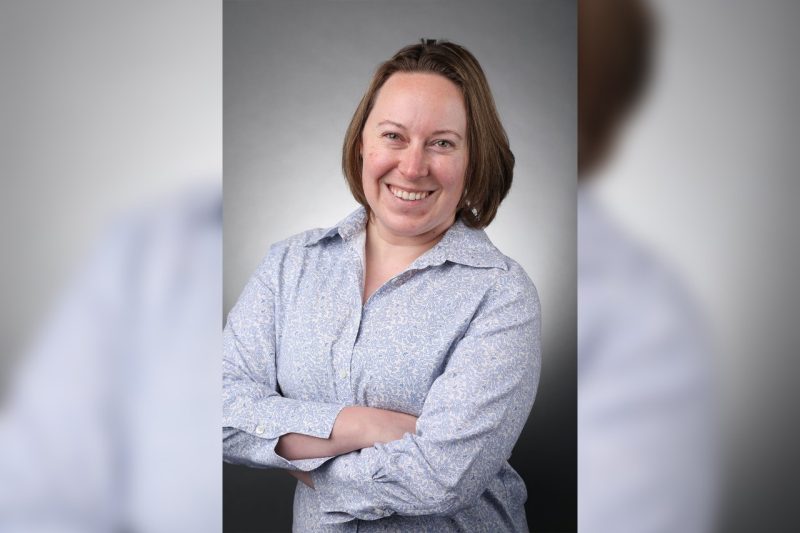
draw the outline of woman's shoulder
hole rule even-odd
[[[330,228],[314,228],[292,235],[274,243],[270,247],[271,251],[273,249],[280,251],[288,251],[301,250],[319,242],[325,238],[335,234],[336,227]]]
[[[269,245],[267,252],[262,262],[262,266],[269,268],[274,267],[276,262],[280,263],[288,257],[304,255],[312,245],[324,238],[329,230],[324,228],[315,228],[299,233],[295,234],[280,240]]]
[[[460,266],[451,275],[462,277],[467,276],[482,280],[480,284],[487,288],[490,296],[504,297],[522,295],[533,301],[538,303],[538,296],[534,283],[521,264],[503,253],[492,241],[484,229],[468,227],[463,220],[458,219],[428,258],[429,262],[435,264],[441,261],[447,261]]]
[[[455,229],[455,234],[446,245],[449,250],[448,259],[465,267],[458,269],[458,276],[470,275],[482,279],[481,284],[486,288],[485,297],[490,307],[510,305],[522,313],[523,307],[530,313],[536,315],[539,311],[539,296],[534,282],[521,264],[498,249],[483,229],[468,228],[463,225]]]
[[[534,299],[538,301],[538,295],[534,282],[521,264],[498,249],[488,236],[484,230],[470,230],[470,248],[472,254],[481,257],[480,261],[473,260],[476,265],[490,267],[491,274],[494,279],[493,286],[495,290],[521,292],[529,293]]]
[[[533,281],[520,263],[505,255],[503,256],[507,269],[497,272],[492,288],[493,293],[503,299],[507,298],[513,300],[521,299],[529,303],[534,309],[538,309],[539,305],[539,298],[538,291]]]
[[[501,277],[503,282],[512,285],[516,285],[529,288],[535,290],[534,282],[522,265],[518,262],[507,255],[503,255],[507,268]]]
[[[364,222],[364,212],[363,208],[359,208],[332,226],[326,227],[318,227],[294,234],[288,237],[274,243],[270,246],[269,254],[284,255],[288,253],[297,253],[306,254],[309,249],[313,249],[317,245],[324,244],[332,241],[338,236],[348,236],[363,228]]]
[[[301,265],[308,263],[309,256],[320,253],[319,251],[331,249],[324,244],[331,243],[338,234],[338,225],[327,228],[315,228],[291,235],[270,245],[258,268],[258,274],[271,277],[284,274]]]

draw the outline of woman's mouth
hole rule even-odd
[[[395,186],[387,184],[387,187],[391,194],[400,200],[409,201],[409,202],[424,199],[430,195],[433,191],[417,191],[411,190],[401,189]]]

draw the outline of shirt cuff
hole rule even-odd
[[[327,457],[289,461],[274,452],[280,436],[290,433],[296,433],[321,438],[329,438],[338,415],[345,406],[341,404],[334,404],[318,402],[309,402],[280,398],[280,414],[273,412],[268,416],[259,416],[259,413],[251,413],[247,420],[237,426],[235,421],[226,421],[226,430],[222,432],[226,443],[226,455],[240,458],[239,462],[244,462],[253,466],[273,467],[291,470],[311,471],[333,457]]]
[[[320,438],[328,438],[332,431],[335,420],[340,412],[345,406],[342,404],[302,401],[284,398],[280,398],[281,405],[278,413],[272,412],[260,416],[257,412],[250,422],[249,427],[241,428],[250,433],[262,438],[277,438],[288,433],[297,433]]]

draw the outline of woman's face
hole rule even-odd
[[[372,110],[366,121],[361,138],[361,154],[363,159],[362,182],[365,195],[380,234],[400,242],[427,241],[441,234],[454,223],[456,210],[463,192],[467,159],[466,110],[461,92],[457,86],[443,76],[429,73],[394,73],[384,84],[378,93]]]

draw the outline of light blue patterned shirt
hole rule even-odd
[[[230,313],[224,333],[223,392],[224,460],[252,466],[310,471],[315,489],[298,482],[294,506],[295,531],[527,531],[524,504],[527,497],[524,483],[507,461],[532,407],[540,372],[540,312],[536,289],[521,267],[496,249],[482,230],[471,229],[458,220],[436,245],[373,293],[362,307],[366,213],[362,207],[332,228],[311,230],[273,245]],[[328,438],[339,410],[348,405],[363,405],[418,415],[416,434],[333,458],[288,461],[273,451],[280,436],[291,432]]]

